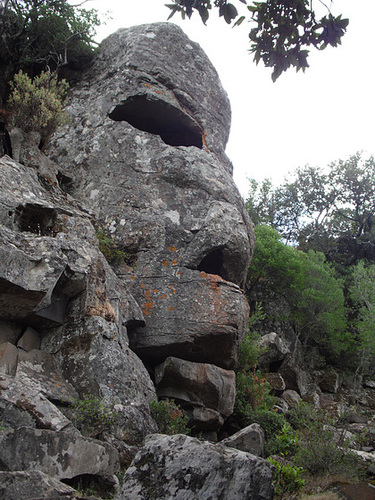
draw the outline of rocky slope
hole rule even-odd
[[[11,130],[12,157],[0,157],[0,418],[3,429],[0,433],[0,498],[76,498],[78,487],[95,486],[95,493],[105,498],[117,491],[117,472],[128,467],[136,452],[140,450],[125,476],[117,498],[196,498],[199,490],[215,499],[227,492],[226,498],[270,499],[272,494],[270,465],[253,455],[186,437],[152,436],[142,448],[146,436],[158,430],[149,412],[149,403],[158,396],[178,398],[189,417],[191,426],[213,438],[234,405],[236,352],[247,322],[248,306],[241,290],[253,246],[253,231],[231,175],[233,169],[224,151],[230,128],[230,105],[216,73],[203,51],[174,25],[163,23],[121,30],[104,41],[94,64],[72,91],[67,109],[71,121],[56,133],[45,156],[38,148],[38,135]],[[98,422],[82,436],[71,408],[77,400],[85,401],[88,395],[96,397],[117,416],[104,428]],[[98,244],[111,241],[106,260]]]

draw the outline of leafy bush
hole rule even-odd
[[[322,410],[315,409],[313,405],[303,401],[300,401],[297,405],[291,408],[288,413],[288,421],[294,429],[305,429],[310,427],[314,422],[318,422],[324,420],[324,415],[322,414]]]
[[[281,432],[284,425],[286,421],[284,415],[277,412],[271,409],[260,408],[256,408],[256,409],[248,411],[240,420],[242,427],[244,427],[253,423],[258,423],[262,427],[265,432],[266,441],[270,439]]]
[[[67,122],[67,116],[63,110],[63,105],[69,86],[65,80],[58,81],[56,73],[43,72],[32,80],[29,76],[21,71],[14,76],[14,80],[10,83],[11,89],[11,93],[8,102],[8,106],[11,113],[9,122],[12,126],[20,128],[27,132],[32,131],[36,131],[40,133],[44,142],[48,139],[51,134],[61,125]]]
[[[74,400],[73,405],[73,421],[77,428],[81,429],[84,434],[90,435],[94,435],[111,426],[116,421],[116,413],[112,410],[99,398],[93,395],[88,394],[83,396],[83,398]]]
[[[101,23],[96,9],[87,10],[82,8],[83,1],[74,6],[66,0],[23,0],[1,1],[2,9],[0,23],[2,38],[0,42],[0,53],[5,62],[12,61],[17,68],[30,67],[34,71],[42,66],[56,67],[71,63],[77,68],[91,55],[97,45],[94,41],[96,29]]]
[[[281,455],[286,457],[295,454],[299,448],[299,439],[296,431],[293,429],[289,423],[285,422],[280,433],[277,434],[268,441],[267,446],[268,450],[268,454],[273,455]]]
[[[275,468],[273,479],[273,482],[275,490],[275,497],[277,500],[281,500],[285,494],[290,494],[295,493],[301,489],[305,485],[306,481],[300,477],[304,470],[300,467],[296,467],[286,463],[282,463],[275,459],[269,458],[268,460]]]
[[[279,321],[287,322],[293,327],[296,333],[305,342],[312,341],[337,352],[347,347],[348,337],[346,330],[345,304],[341,281],[335,277],[334,271],[321,253],[311,251],[305,253],[283,243],[280,234],[272,228],[264,225],[255,226],[256,242],[253,258],[249,267],[247,287],[249,295],[256,291],[258,297],[262,297],[266,300],[273,296],[275,301],[280,297],[286,301],[292,311],[287,316],[275,318]]]
[[[349,450],[348,446],[342,442],[340,447],[332,438],[332,433],[329,431],[325,431],[320,428],[315,429],[311,428],[301,439],[301,446],[295,457],[295,463],[309,471],[310,474],[317,475],[329,473],[330,475],[339,474],[349,477],[357,476],[359,472],[359,460],[357,456]]]
[[[189,434],[189,430],[187,426],[188,418],[177,405],[173,399],[166,399],[158,402],[153,400],[150,404],[151,415],[157,424],[160,432],[166,434],[172,435],[177,434]]]
[[[249,373],[245,371],[242,371],[236,375],[236,393],[235,410],[237,414],[246,414],[257,408],[270,409],[274,406],[275,398],[270,393],[270,386],[266,379],[262,375],[259,371]]]

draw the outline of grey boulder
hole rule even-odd
[[[145,445],[136,456],[130,467],[126,472],[121,487],[114,500],[148,500],[153,497],[162,500],[168,500],[172,498],[179,500],[214,499],[224,498],[228,500],[269,500],[273,499],[272,474],[272,468],[269,463],[248,453],[202,441],[183,435],[168,436],[164,435],[151,435],[146,441]]]

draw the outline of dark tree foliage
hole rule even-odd
[[[317,19],[312,0],[267,0],[258,2],[253,1],[248,4],[247,0],[236,0],[246,6],[249,13],[249,18],[255,25],[249,33],[251,51],[257,64],[262,60],[265,66],[273,68],[272,77],[274,82],[281,74],[292,66],[298,70],[304,70],[309,66],[307,60],[309,52],[308,47],[313,47],[323,51],[328,45],[335,47],[341,43],[341,38],[345,33],[349,21],[340,16],[334,17],[327,6],[327,16]],[[198,12],[203,22],[206,23],[209,18],[209,11],[214,7],[228,24],[239,25],[245,20],[246,16],[239,16],[236,6],[226,0],[173,0],[173,4],[166,4],[171,11],[170,18],[177,12],[181,13],[182,17],[188,16],[190,18],[194,11]]]
[[[293,178],[275,189],[268,179],[259,184],[255,180],[251,181],[249,196],[246,203],[249,212],[256,224],[262,223],[269,224],[280,232],[287,243],[291,243],[306,251],[310,249],[323,252],[328,259],[344,266],[355,264],[359,260],[365,258],[375,263],[375,161],[373,157],[364,160],[358,152],[345,161],[341,160],[333,163],[325,170],[309,166],[297,169]]]
[[[100,24],[95,9],[87,10],[79,6],[72,6],[65,0],[0,0],[0,95],[5,101],[7,89],[6,85],[20,69],[27,71],[32,77],[47,68],[54,69],[66,66],[76,69],[81,68],[92,56],[94,48],[93,36],[95,35],[95,28]]]

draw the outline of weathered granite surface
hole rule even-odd
[[[126,472],[119,493],[115,496],[115,500],[147,500],[151,498],[166,499],[175,498],[179,500],[194,500],[198,498],[207,498],[233,500],[269,500],[273,499],[272,474],[272,466],[264,460],[248,453],[202,441],[183,435],[168,436],[162,435],[152,435],[146,441],[145,445],[136,456],[130,467]]]
[[[212,363],[225,368],[232,368],[236,358],[236,350],[247,321],[248,307],[239,287],[244,280],[253,245],[253,233],[243,203],[231,175],[231,165],[224,152],[230,125],[230,107],[216,72],[200,47],[189,40],[178,27],[167,23],[157,23],[118,31],[104,42],[95,64],[73,92],[68,109],[72,122],[56,134],[48,151],[65,177],[71,179],[68,192],[94,211],[99,223],[113,239],[117,246],[129,256],[130,265],[117,265],[116,272],[129,286],[145,317],[145,326],[136,325],[129,331],[130,347],[144,360],[153,365],[161,363],[171,354],[192,361]]]
[[[147,434],[157,431],[147,404],[158,396],[154,384],[155,367],[174,356],[184,365],[197,367],[173,391],[185,396],[193,423],[201,422],[203,430],[216,431],[233,409],[235,382],[233,368],[247,322],[248,306],[241,290],[254,244],[253,230],[232,177],[232,165],[224,153],[230,125],[230,106],[216,72],[202,50],[173,25],[164,23],[121,30],[104,41],[94,64],[71,92],[69,107],[70,122],[56,133],[46,153],[38,150],[39,135],[15,129],[10,132],[13,159],[7,156],[0,157],[0,419],[7,429],[0,431],[0,467],[12,472],[4,476],[10,496],[34,484],[41,473],[39,498],[47,498],[48,492],[73,498],[73,493],[56,483],[56,479],[70,480],[73,487],[86,478],[114,488],[119,465],[127,466]],[[266,492],[259,499],[270,497],[269,469],[263,462],[220,448],[208,450],[214,463],[229,460],[239,466],[232,473],[231,491],[238,492],[247,476],[253,478],[247,487]],[[73,402],[87,394],[98,398],[115,412],[115,417],[98,435],[100,441],[81,436],[72,419]],[[103,234],[118,257],[103,256]],[[219,490],[214,476],[209,479],[207,489]],[[180,437],[180,446],[189,448],[191,441]],[[162,376],[159,381],[160,395],[166,390]]]
[[[235,398],[235,373],[210,364],[196,363],[172,357],[168,357],[166,361],[155,368],[155,382],[159,397],[166,397],[176,399],[183,404],[189,410],[189,414],[194,421],[194,425],[197,429],[208,430],[216,430],[233,411]]]

